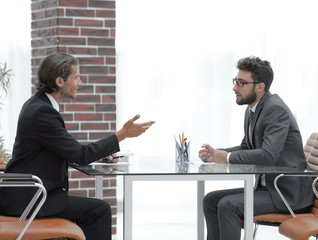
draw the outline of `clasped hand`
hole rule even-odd
[[[201,150],[199,150],[199,158],[204,162],[208,162],[223,163],[227,163],[227,156],[228,152],[221,150],[215,150],[211,145],[207,144],[203,144]]]

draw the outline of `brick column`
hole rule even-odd
[[[68,130],[82,145],[106,137],[116,131],[116,76],[115,35],[115,1],[95,0],[32,0],[31,6],[32,10],[32,83],[35,83],[37,70],[40,63],[47,55],[54,53],[65,53],[70,54],[78,58],[80,63],[79,70],[80,76],[83,82],[83,86],[79,91],[76,100],[67,99],[60,105],[61,113],[65,121]],[[93,178],[90,178],[72,169],[70,171],[70,194],[93,197],[95,195]],[[104,178],[104,199],[111,203],[113,211],[113,233],[116,233],[116,215],[117,211],[116,200],[116,178]]]

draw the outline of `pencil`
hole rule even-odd
[[[183,147],[184,137],[184,133],[182,133],[182,137],[181,148],[181,156],[183,153]]]

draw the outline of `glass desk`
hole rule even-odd
[[[197,181],[197,240],[204,240],[204,221],[202,201],[204,196],[204,182],[207,180],[240,180],[244,181],[244,238],[246,240],[253,239],[253,206],[253,187],[254,179],[256,174],[279,174],[283,173],[288,175],[311,174],[316,175],[318,172],[307,172],[293,168],[283,167],[231,164],[216,164],[212,163],[206,164],[199,159],[195,159],[189,163],[176,163],[174,157],[142,157],[138,158],[130,157],[128,164],[121,162],[117,164],[93,164],[86,166],[69,165],[72,167],[88,175],[96,176],[96,198],[102,198],[103,194],[102,192],[103,176],[112,175],[116,175],[123,176],[124,190],[124,209],[123,213],[124,229],[123,235],[125,240],[132,240],[132,233],[133,181]]]

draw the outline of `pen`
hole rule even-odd
[[[112,158],[114,159],[121,158],[125,156],[116,156],[114,157]]]
[[[181,148],[181,156],[183,153],[183,147],[184,137],[184,133],[182,133],[182,137]]]

